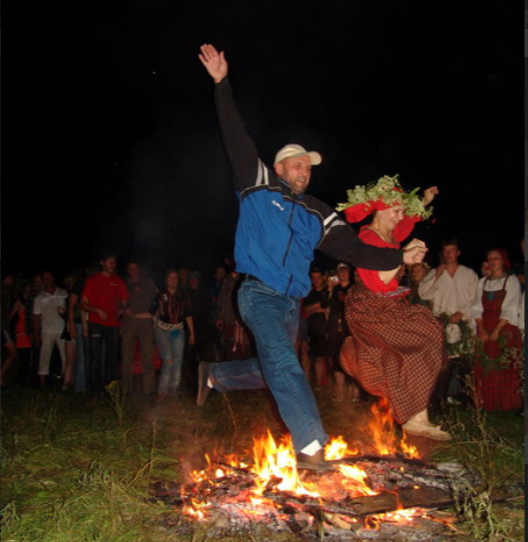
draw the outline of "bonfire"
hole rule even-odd
[[[370,409],[373,416],[368,428],[372,438],[372,448],[367,455],[354,447],[350,448],[342,436],[332,439],[325,448],[325,459],[330,462],[331,468],[323,472],[297,470],[294,450],[289,437],[284,437],[277,443],[270,433],[255,439],[253,449],[242,457],[235,455],[222,456],[206,455],[207,465],[205,469],[192,472],[192,480],[186,483],[156,482],[153,487],[154,495],[177,507],[192,521],[202,522],[217,530],[239,530],[255,522],[267,525],[277,531],[300,533],[324,529],[327,533],[339,532],[341,540],[346,532],[353,538],[364,536],[364,531],[377,531],[378,539],[397,540],[394,529],[403,536],[408,528],[413,530],[413,539],[431,540],[431,534],[447,527],[453,528],[453,520],[437,511],[453,503],[450,474],[434,465],[421,459],[416,448],[397,436],[390,410],[385,402],[381,401]],[[424,532],[424,538],[420,538],[418,532]]]

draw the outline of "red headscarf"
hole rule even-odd
[[[387,209],[402,204],[398,202],[394,202],[389,205],[383,202],[383,200],[378,200],[374,201],[369,201],[357,204],[347,208],[343,211],[348,222],[353,223],[359,222],[374,212]],[[401,190],[394,188],[395,191],[402,192]]]

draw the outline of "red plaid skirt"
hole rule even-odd
[[[440,372],[447,360],[444,347],[444,331],[441,323],[430,310],[420,305],[411,305],[402,299],[388,298],[378,293],[371,291],[361,284],[355,284],[348,292],[345,303],[345,313],[351,335],[345,339],[341,350],[340,361],[344,370],[358,381],[369,394],[388,399],[395,420],[399,423],[403,423],[417,413],[426,409]]]

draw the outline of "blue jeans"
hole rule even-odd
[[[185,339],[185,334],[184,330],[166,331],[157,327],[155,329],[155,342],[159,350],[162,361],[161,371],[158,386],[158,394],[166,393],[172,391],[176,391],[179,387],[181,379],[182,368]]]
[[[261,282],[247,279],[239,287],[238,298],[239,311],[243,320],[253,333],[259,357],[240,361],[230,361],[210,364],[211,380],[216,390],[223,391],[264,388],[268,386],[277,403],[280,414],[290,432],[295,450],[299,452],[316,439],[322,447],[327,442],[328,436],[324,430],[314,395],[296,355],[294,344],[298,332],[300,307],[298,299],[283,295]]]

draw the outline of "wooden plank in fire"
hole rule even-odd
[[[317,510],[334,514],[353,517],[361,517],[411,508],[444,508],[451,505],[454,501],[450,493],[437,488],[419,488],[417,489],[402,489],[397,492],[383,492],[378,495],[358,497],[335,503],[329,503],[305,496],[300,496],[287,492],[276,493],[272,492],[265,492],[264,496],[276,502],[284,507],[290,507],[313,513]]]
[[[347,456],[338,461],[347,464],[354,464],[359,462],[376,463],[399,463],[415,467],[436,468],[434,463],[425,461],[419,458],[410,458],[400,454],[390,455],[374,455],[367,454],[363,455]]]
[[[397,485],[401,488],[416,485],[427,487],[433,487],[447,491],[451,487],[449,474],[437,468],[434,464],[424,462],[420,460],[391,456],[360,456],[347,458],[340,461],[347,464],[356,465],[364,469],[369,475],[371,481],[378,480],[378,485],[384,485],[388,490]]]
[[[346,508],[351,507],[358,516],[365,516],[394,511],[399,509],[420,508],[443,508],[453,504],[454,500],[450,493],[444,490],[436,488],[419,488],[415,489],[402,489],[396,492],[384,492],[378,495],[357,497],[346,501]]]

